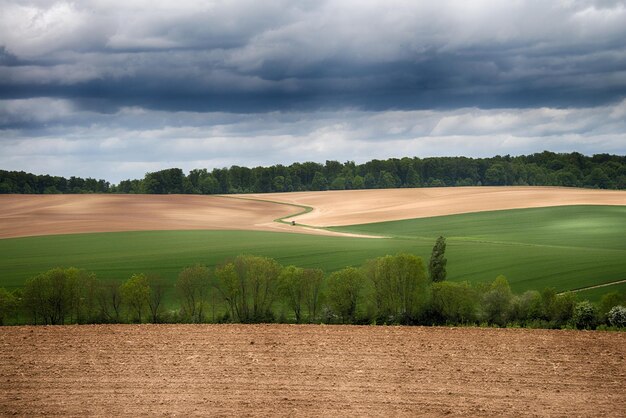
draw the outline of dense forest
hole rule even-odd
[[[251,168],[236,166],[211,170],[194,168],[187,176],[179,167],[148,173],[143,179],[123,180],[117,185],[113,185],[104,180],[61,177],[0,170],[0,193],[32,193],[39,194],[62,193],[133,193],[166,194],[172,193],[197,194],[249,193],[414,187],[472,186],[487,185],[493,186],[516,185],[580,187],[607,189],[626,189],[626,156],[603,154],[588,156],[577,153],[556,153],[546,151],[524,156],[497,156],[489,158],[446,157],[373,160],[363,163],[328,161],[324,164],[309,162]]]

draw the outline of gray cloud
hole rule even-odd
[[[439,155],[487,156],[496,153],[526,153],[540,150],[625,153],[626,147],[626,24],[626,1],[592,0],[506,2],[493,0],[421,2],[409,1],[210,1],[192,0],[164,1],[86,0],[78,2],[45,0],[33,1],[0,0],[0,167],[66,175],[99,176],[115,181],[128,177],[141,177],[145,171],[174,166],[185,168],[267,164],[330,159],[366,161],[372,158]]]
[[[0,123],[10,119],[15,126],[0,130],[0,166],[6,169],[18,169],[62,175],[99,176],[115,182],[125,178],[140,178],[147,171],[176,166],[184,169],[221,167],[235,164],[249,166],[292,163],[297,161],[354,160],[361,162],[374,158],[421,156],[465,155],[474,157],[539,152],[545,149],[561,152],[578,151],[587,154],[603,152],[624,153],[626,141],[626,100],[614,105],[585,108],[480,109],[475,107],[450,110],[374,111],[353,110],[302,112],[270,112],[251,114],[237,114],[222,112],[174,112],[127,107],[110,114],[75,109],[71,101],[55,99],[22,99],[0,101]]]
[[[23,64],[0,67],[0,98],[52,96],[107,108],[138,106],[155,109],[254,112],[278,110],[356,107],[369,110],[480,107],[585,106],[617,102],[626,95],[626,24],[626,7],[623,1],[518,2],[476,1],[411,2],[407,1],[377,2],[197,1],[159,2],[84,1],[79,3],[3,1],[0,22],[0,42],[4,43],[4,55]]]

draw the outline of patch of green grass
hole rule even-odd
[[[559,207],[508,210],[483,212],[359,225],[337,228],[331,228],[336,230],[410,238],[421,237],[435,239],[441,234],[449,239],[496,243],[521,244],[539,246],[550,246],[626,250],[626,206],[567,206]]]
[[[590,286],[623,279],[626,272],[626,206],[568,206],[544,208],[486,212],[389,222],[351,226],[332,229],[341,231],[384,235],[399,239],[420,242],[426,241],[433,242],[440,235],[447,237],[448,276],[450,280],[466,280],[473,282],[489,280],[497,274],[504,274],[516,292],[553,286],[560,291]]]
[[[489,212],[334,228],[344,231],[391,236],[390,240],[343,237],[331,237],[271,232],[231,231],[154,231],[64,235],[6,239],[0,240],[0,287],[13,288],[21,286],[27,278],[57,266],[82,268],[95,272],[100,279],[124,281],[134,273],[156,273],[172,283],[184,267],[199,263],[214,266],[241,253],[273,257],[285,265],[293,264],[303,267],[319,267],[329,272],[348,266],[359,266],[367,259],[400,252],[409,252],[422,257],[427,262],[436,238],[440,235],[447,236],[448,279],[454,281],[488,282],[501,273],[508,278],[515,292],[552,286],[561,291],[624,279],[626,272],[626,207],[575,206],[566,207]]]
[[[21,286],[27,278],[54,267],[66,267],[73,266],[95,272],[100,279],[124,281],[134,273],[155,273],[172,282],[184,267],[199,263],[214,266],[240,254],[262,255],[274,258],[284,265],[294,264],[303,267],[321,268],[327,271],[332,271],[351,265],[359,266],[368,258],[410,250],[424,256],[430,251],[431,242],[423,242],[418,248],[402,240],[364,239],[341,237],[331,237],[275,232],[231,231],[146,231],[138,232],[99,233],[17,238],[0,240],[0,287],[12,288]]]

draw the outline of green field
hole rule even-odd
[[[82,234],[6,239],[0,240],[0,286],[11,289],[20,286],[29,277],[53,267],[80,267],[94,272],[102,279],[126,280],[133,273],[157,273],[171,282],[182,268],[197,263],[213,266],[239,254],[265,255],[275,258],[284,265],[293,264],[304,267],[319,267],[328,272],[350,265],[361,265],[366,259],[402,251],[420,255],[427,261],[436,237],[443,235],[448,238],[448,280],[478,282],[491,281],[499,274],[505,274],[515,292],[552,286],[561,291],[626,279],[626,207],[594,206],[565,207],[488,212],[334,228],[338,230],[385,235],[389,239],[374,239],[316,236],[285,233],[234,231],[164,231]],[[590,297],[612,291],[612,287],[604,287],[598,292],[590,292]]]
[[[439,234],[448,238],[448,271],[450,280],[480,281],[495,274],[504,274],[509,280],[514,290],[540,289],[550,285],[560,291],[575,289],[626,279],[626,206],[569,206],[558,207],[485,212],[334,228],[338,230],[374,234],[383,234],[392,238],[413,241],[434,240]],[[606,292],[613,290],[607,286]]]

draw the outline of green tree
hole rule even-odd
[[[613,291],[602,296],[599,305],[598,314],[601,318],[606,319],[608,312],[615,306],[619,305],[623,305],[626,301],[625,295],[617,291]]]
[[[293,266],[286,266],[282,271],[279,277],[279,285],[280,291],[289,307],[293,310],[296,322],[297,323],[301,323],[302,319],[302,310],[305,299],[306,283],[304,279],[304,269]]]
[[[328,182],[326,178],[322,173],[318,171],[317,173],[316,171],[311,184],[311,190],[316,191],[322,191],[327,190],[328,186]]]
[[[512,305],[511,318],[518,321],[525,322],[540,319],[542,315],[542,298],[540,292],[533,290],[529,290],[518,296],[515,296],[512,301]]]
[[[405,323],[412,323],[424,312],[429,298],[429,283],[423,261],[419,257],[408,254],[399,254],[394,256],[389,255],[369,261],[365,269],[366,274],[373,286],[376,305],[379,319],[386,321]]]
[[[364,286],[364,276],[361,270],[353,267],[349,267],[332,273],[328,279],[327,294],[327,299],[329,304],[332,309],[341,319],[345,323],[354,323],[356,319],[358,302],[359,302]]]
[[[574,326],[579,329],[591,329],[595,328],[596,324],[596,314],[597,314],[595,306],[588,301],[585,300],[580,302],[575,305],[573,314],[572,319]]]
[[[99,285],[95,274],[80,269],[70,268],[65,270],[70,307],[70,320],[74,323],[90,323],[94,321],[96,316]]]
[[[556,297],[554,307],[554,315],[552,319],[553,323],[558,326],[563,326],[567,324],[572,318],[574,314],[574,309],[577,302],[575,294],[571,292],[567,292],[562,294],[558,294]]]
[[[35,324],[41,321],[45,324],[64,324],[67,317],[71,313],[74,301],[73,298],[74,294],[70,278],[73,270],[69,269],[55,268],[31,278],[27,280],[24,287],[23,300],[24,307],[31,315],[32,320]]]
[[[363,189],[365,188],[365,184],[364,179],[362,176],[358,175],[355,175],[352,181],[352,188],[355,189]]]
[[[273,317],[272,306],[277,294],[278,278],[282,269],[279,263],[270,258],[244,255],[246,256],[239,256],[233,261],[217,268],[215,273],[218,284],[218,288],[229,306],[233,318],[245,323],[254,322],[271,321]]]
[[[496,324],[500,326],[505,326],[509,319],[511,311],[511,301],[513,296],[508,281],[504,276],[500,275],[495,280],[490,286],[483,296],[482,304],[485,318],[489,324]]]
[[[148,304],[150,293],[150,289],[147,277],[143,274],[135,274],[120,286],[120,292],[123,303],[132,315],[134,315],[134,322],[142,323],[143,314]]]
[[[322,292],[321,293],[324,279],[324,272],[320,269],[305,269],[303,273],[304,291],[304,302],[307,308],[308,318],[309,322],[315,322],[317,319]]]
[[[445,257],[446,243],[446,239],[441,235],[436,241],[432,251],[429,263],[429,275],[432,282],[440,282],[446,279],[447,274],[446,270],[447,258]]]
[[[209,174],[199,180],[199,188],[202,194],[215,194],[219,193],[219,187],[220,187],[219,183],[215,178],[215,177]]]
[[[97,299],[100,315],[100,319],[105,322],[114,323],[120,323],[121,321],[122,298],[120,290],[120,286],[117,282],[109,281],[110,282],[101,283],[98,290]]]
[[[199,323],[204,322],[205,316],[205,312],[208,302],[210,290],[210,282],[211,276],[209,268],[203,265],[196,265],[194,266],[185,268],[178,276],[175,286],[182,308],[183,316],[189,321]]]
[[[391,173],[386,171],[382,171],[380,174],[380,179],[378,185],[379,188],[394,188],[398,187],[399,183],[399,179]]]
[[[485,185],[489,185],[498,186],[507,184],[506,169],[502,163],[495,163],[485,171]]]
[[[164,281],[160,276],[156,275],[148,275],[147,280],[150,292],[148,298],[148,306],[151,318],[151,323],[160,323],[160,317],[163,307],[163,301],[166,289],[166,285]]]
[[[626,307],[619,305],[612,307],[607,316],[610,325],[615,327],[622,328],[626,327]]]
[[[334,179],[331,183],[329,187],[330,190],[342,190],[346,189],[346,178],[339,176]]]
[[[468,282],[456,283],[443,281],[445,282],[432,283],[432,308],[435,319],[438,322],[454,324],[466,324],[475,322],[477,318],[479,302],[477,293]]]
[[[9,292],[4,288],[0,288],[0,326],[5,325],[8,319],[15,315],[18,305],[17,300],[13,293]]]
[[[278,176],[274,177],[272,186],[272,190],[276,192],[282,192],[287,191],[285,176]]]
[[[421,184],[421,179],[419,175],[413,166],[410,166],[407,172],[405,185],[408,187],[419,187]]]
[[[598,188],[606,189],[611,187],[611,179],[602,168],[596,166],[591,172],[585,179],[585,185]]]

